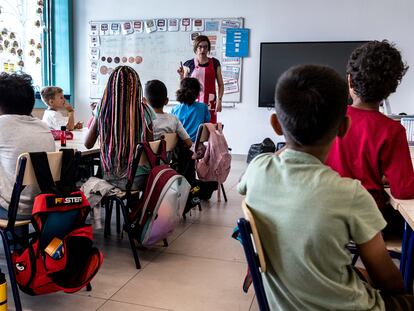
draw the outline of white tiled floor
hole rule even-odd
[[[81,291],[74,294],[60,293],[34,297],[21,293],[22,302],[24,310],[57,310],[61,311],[72,310],[146,311],[167,310],[183,311],[212,310],[217,311],[224,310],[258,311],[252,287],[247,295],[242,292],[242,283],[247,269],[242,249],[238,242],[230,237],[237,220],[242,214],[240,206],[242,198],[235,190],[238,180],[246,166],[244,157],[234,156],[230,175],[225,184],[225,188],[228,196],[228,202],[217,202],[215,193],[209,202],[203,202],[203,210],[192,212],[185,222],[181,223],[174,234],[169,240],[170,244],[167,248],[161,247],[139,252],[142,270],[135,270],[133,258],[125,235],[123,240],[112,229],[112,237],[104,238],[102,232],[96,230],[95,235],[96,245],[104,252],[104,264],[92,282],[92,292]],[[7,271],[4,256],[0,254],[0,264],[2,271]],[[9,310],[14,308],[11,291],[9,289]]]

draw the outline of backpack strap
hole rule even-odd
[[[151,168],[153,168],[161,164],[161,160],[165,163],[167,163],[166,141],[162,138],[161,137],[160,142],[158,149],[156,153],[154,153],[149,143],[144,141],[143,145],[144,151],[150,164]]]
[[[76,190],[76,182],[78,167],[80,160],[80,156],[79,151],[75,153],[73,149],[61,149],[62,155],[62,164],[61,168],[60,181],[57,182],[58,187],[61,192],[65,194],[68,194]]]
[[[144,148],[142,143],[141,143],[139,144],[138,144],[136,149],[135,150],[133,159],[131,164],[129,167],[127,184],[126,185],[126,189],[128,195],[129,193],[133,183],[140,159],[143,152],[143,148]]]
[[[42,193],[59,193],[63,194],[73,192],[76,188],[76,177],[79,160],[79,154],[77,153],[75,158],[74,149],[61,149],[62,155],[61,177],[59,182],[55,184],[49,165],[47,154],[46,152],[37,152],[29,153],[31,159],[34,172],[40,189]]]
[[[47,154],[46,152],[31,152],[29,154],[32,164],[33,169],[40,189],[42,193],[56,193],[57,189],[50,169]]]

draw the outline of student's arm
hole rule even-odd
[[[93,120],[86,136],[84,144],[86,148],[90,149],[91,148],[94,146],[98,137],[98,121],[95,117]]]
[[[68,130],[72,131],[74,128],[74,110],[72,106],[68,103],[65,103],[64,108],[67,110],[68,114],[68,122],[66,126],[67,130]]]
[[[183,140],[184,145],[189,148],[193,147],[192,146],[192,143],[191,138],[190,138]]]
[[[217,69],[216,75],[218,87],[218,96],[216,106],[216,110],[217,112],[221,112],[222,110],[222,98],[224,94],[224,84],[221,70],[221,66],[218,66]]]
[[[176,132],[178,136],[183,142],[186,147],[190,148],[192,147],[192,143],[191,139],[182,124],[180,120],[179,121],[177,117],[177,121]]]
[[[237,185],[237,189],[238,193],[242,195],[246,195],[247,191],[247,184],[248,174],[250,166],[248,166],[246,170],[241,177],[238,184]]]
[[[388,293],[397,294],[404,294],[404,287],[401,274],[394,263],[392,261],[385,246],[384,241],[380,232],[378,232],[371,240],[365,243],[358,245],[359,252],[363,263],[375,287]]]
[[[383,148],[381,156],[382,166],[385,177],[389,184],[392,195],[398,199],[414,199],[414,175],[411,157],[405,131],[402,125],[397,133],[393,134],[385,148]]]
[[[211,118],[210,112],[207,105],[203,104],[204,106],[204,123],[206,123],[210,122]]]
[[[349,237],[357,244],[362,261],[375,287],[381,290],[392,293],[403,293],[404,289],[401,275],[391,259],[387,251],[382,237],[380,232],[385,228],[386,223],[373,198],[362,186],[359,182],[354,181],[354,193],[348,214],[349,221],[348,225],[349,231]]]
[[[155,111],[151,108],[152,107],[144,102],[141,103],[141,104],[144,111],[145,124],[144,126],[146,141],[153,141],[154,139],[154,133],[153,131],[154,123],[153,121],[157,118],[156,115]]]

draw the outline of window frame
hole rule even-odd
[[[45,26],[43,36],[42,72],[42,78],[43,86],[60,86],[64,91],[65,96],[70,103],[74,105],[73,60],[73,0],[45,0],[44,15]],[[45,105],[42,103],[39,92],[36,92],[36,99],[35,108],[45,108]]]

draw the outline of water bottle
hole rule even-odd
[[[61,147],[66,147],[66,126],[61,126],[61,130],[60,137]]]

